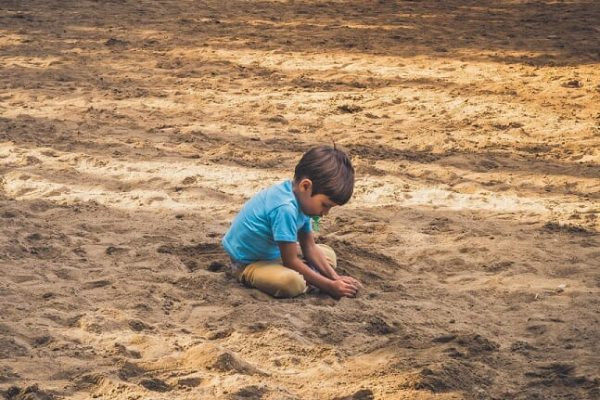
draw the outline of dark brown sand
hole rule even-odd
[[[9,399],[566,399],[600,399],[600,7],[597,1],[174,1],[0,1],[0,394]],[[338,250],[341,270],[359,278],[366,287],[358,298],[338,301],[316,294],[282,301],[240,286],[226,273],[227,258],[217,244],[236,211],[256,190],[289,177],[301,153],[313,145],[334,142],[348,149],[359,174],[354,199],[325,218],[318,239]]]

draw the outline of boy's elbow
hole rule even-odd
[[[295,271],[300,272],[298,267],[298,263],[301,263],[300,259],[296,257],[296,258],[289,259],[283,260],[282,264],[286,267]]]

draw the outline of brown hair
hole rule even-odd
[[[312,190],[312,196],[319,194],[323,194],[327,196],[334,202],[339,205],[343,205],[349,201],[352,195],[354,187],[354,169],[348,155],[334,145],[333,147],[327,146],[320,146],[312,148],[305,153],[300,160],[295,169],[294,181],[298,182],[306,177],[311,180],[313,185]]]

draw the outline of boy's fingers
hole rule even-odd
[[[361,283],[357,280],[353,278],[350,278],[350,283],[355,287],[358,289],[358,288],[362,287]]]
[[[348,283],[357,284],[358,282],[357,280],[349,276],[345,276],[341,278],[343,281]]]
[[[356,290],[357,288],[356,284],[354,282],[350,281],[345,281],[346,285],[353,290]]]
[[[356,297],[357,294],[360,288],[360,283],[352,278],[346,276],[341,278],[340,280],[342,284],[341,287],[341,292],[343,296],[348,297]]]
[[[349,297],[353,297],[356,292],[356,288],[351,284],[347,282],[345,282],[346,284],[346,295]]]
[[[360,288],[363,285],[358,280],[354,278],[349,276],[346,276],[342,279],[344,279],[344,281],[351,283],[356,286]]]

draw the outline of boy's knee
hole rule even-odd
[[[290,271],[280,278],[278,284],[278,290],[274,293],[274,297],[285,298],[289,298],[298,296],[306,291],[306,283],[302,275],[294,271],[290,270]]]
[[[337,264],[337,256],[335,252],[330,246],[324,244],[320,244],[318,245],[326,257],[332,267],[335,267]]]

